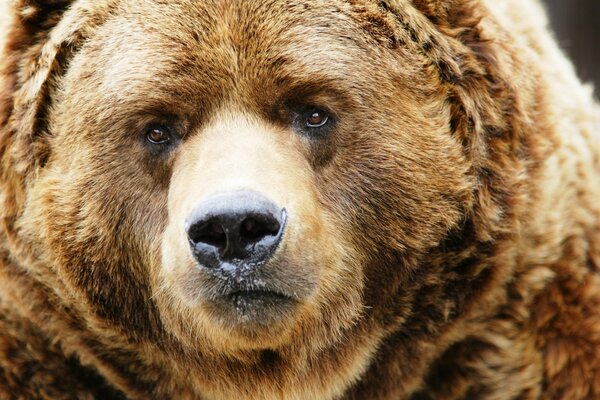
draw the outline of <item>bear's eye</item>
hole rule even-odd
[[[322,110],[318,109],[312,109],[308,111],[306,117],[305,127],[310,129],[314,129],[321,128],[328,124],[330,117],[328,113]]]
[[[171,141],[171,133],[169,129],[165,127],[161,126],[154,126],[147,130],[146,137],[147,141],[153,144],[158,145],[165,144]]]
[[[305,136],[316,139],[323,139],[329,136],[336,124],[335,114],[322,107],[308,105],[310,106],[301,106],[297,108],[291,108],[292,118],[292,128],[298,133]]]

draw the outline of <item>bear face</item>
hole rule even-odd
[[[69,62],[49,114],[48,158],[29,192],[22,229],[41,242],[62,283],[97,316],[115,321],[126,331],[133,326],[145,329],[155,317],[191,348],[208,347],[220,351],[275,348],[307,341],[316,347],[330,345],[364,310],[363,291],[373,259],[392,251],[416,255],[432,248],[462,217],[461,210],[469,189],[468,165],[459,142],[449,133],[449,111],[440,95],[434,95],[437,82],[413,84],[427,66],[423,57],[397,53],[373,44],[374,38],[351,19],[352,10],[341,4],[314,5],[315,21],[309,22],[293,10],[278,14],[285,4],[231,6],[189,3],[135,5],[123,1],[113,16],[94,31]],[[215,195],[230,197],[243,190],[253,190],[286,211],[287,219],[282,241],[268,262],[254,269],[245,260],[236,266],[205,266],[194,257],[185,225],[196,207]],[[307,121],[316,111],[329,120],[321,128],[308,127]],[[410,274],[399,266],[389,279],[396,284]],[[278,299],[251,299],[254,291],[281,295]],[[149,140],[148,132],[167,136],[165,144]],[[328,27],[339,8],[340,27]]]
[[[479,24],[484,7],[473,1],[316,1],[220,2],[123,0],[94,2],[41,2],[21,6],[22,35],[11,44],[17,59],[5,72],[11,94],[6,132],[1,136],[4,234],[11,257],[45,300],[48,333],[131,397],[166,396],[221,398],[338,398],[364,376],[355,389],[376,398],[398,398],[417,390],[432,363],[450,346],[476,334],[507,297],[506,286],[516,275],[522,210],[531,191],[524,179],[542,168],[525,157],[543,159],[550,145],[521,139],[524,131],[548,127],[553,117],[540,115],[527,64],[513,53],[508,63],[503,42],[491,44]],[[365,389],[376,375],[396,385]],[[532,103],[535,112],[521,106]]]

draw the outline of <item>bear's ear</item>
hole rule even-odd
[[[96,1],[76,0],[14,0],[11,4],[12,19],[5,38],[3,52],[0,58],[0,152],[6,147],[7,136],[26,139],[32,139],[42,135],[44,128],[44,111],[53,87],[57,82],[69,60],[97,24],[103,20],[99,14],[108,10],[117,0],[100,0]]]
[[[23,187],[30,171],[42,165],[49,154],[44,136],[47,130],[46,113],[54,90],[69,60],[83,42],[103,19],[101,14],[107,13],[117,0],[14,0],[9,3],[11,16],[9,25],[4,33],[2,52],[0,60],[0,183],[5,184],[3,189],[5,201],[13,204],[22,204],[19,194],[19,188],[6,182],[20,182]],[[4,204],[4,215],[15,213]]]
[[[22,172],[30,167],[43,146],[33,146],[35,137],[39,137],[44,129],[43,121],[52,79],[60,70],[66,57],[77,40],[76,36],[81,29],[85,14],[76,15],[75,5],[84,2],[72,0],[14,0],[9,3],[10,21],[5,33],[0,63],[0,154],[3,160],[3,169]]]
[[[482,36],[480,22],[483,16],[483,7],[480,1],[470,0],[348,0],[359,23],[381,43],[386,44],[390,47],[407,46],[420,53],[426,55],[439,72],[443,87],[450,87],[454,93],[448,101],[453,104],[461,104],[468,108],[467,112],[452,114],[457,115],[469,115],[457,127],[458,121],[453,121],[453,127],[457,131],[462,131],[461,135],[466,135],[469,128],[464,122],[470,125],[479,121],[478,114],[464,89],[481,88],[486,82],[473,82],[477,80],[483,81],[486,76],[498,76],[488,69],[493,69],[496,62],[493,50]]]
[[[465,27],[472,27],[478,24],[479,20],[476,10],[476,5],[474,1],[470,0],[412,0],[413,5],[435,24],[441,26],[456,28]]]
[[[490,132],[509,143],[506,147],[514,150],[520,130],[518,126],[507,126],[507,114],[517,115],[518,111],[515,107],[514,87],[510,80],[519,75],[517,68],[521,68],[514,59],[510,67],[512,72],[499,62],[498,46],[497,41],[489,38],[498,38],[498,31],[491,34],[484,29],[491,29],[490,23],[484,28],[482,20],[490,14],[483,1],[475,0],[409,0],[415,8],[434,30],[431,38],[438,38],[437,44],[444,43],[438,51],[434,51],[436,46],[429,46],[429,51],[439,68],[442,78],[450,85],[452,94],[448,101],[454,107],[452,124],[456,131],[460,131],[465,141],[471,141],[473,154],[478,152],[474,149],[479,148],[481,153],[482,144],[477,143],[484,136],[489,136]]]
[[[3,30],[2,45],[2,58],[0,62],[0,70],[2,81],[0,88],[1,101],[0,106],[0,123],[3,129],[12,111],[12,100],[13,96],[23,83],[23,76],[27,71],[21,70],[27,60],[40,53],[43,46],[47,40],[50,32],[60,20],[65,11],[74,0],[15,0],[7,2],[3,11],[7,11],[9,15],[6,19],[7,25]]]
[[[499,33],[485,30],[498,29],[493,23],[481,23],[489,15],[489,11],[481,0],[348,0],[359,23],[381,43],[392,48],[402,46],[425,55],[438,74],[438,88],[446,94],[450,112],[449,130],[464,144],[466,153],[474,163],[485,160],[492,141],[500,142],[497,147],[505,149],[507,153],[515,154],[519,145],[519,136],[522,129],[519,125],[514,76],[526,76],[525,72],[516,68],[524,68],[514,60],[511,64],[499,62],[499,46],[496,40],[488,39],[497,37]],[[514,119],[505,117],[514,114]]]
[[[404,43],[411,42],[417,45],[417,50],[427,54],[439,67],[445,80],[457,82],[465,75],[461,65],[466,60],[480,55],[481,31],[479,27],[482,16],[482,7],[481,2],[470,0],[348,0],[352,8],[354,16],[361,25],[380,42],[394,48]],[[474,67],[476,63],[472,63],[470,67]]]
[[[470,0],[412,0],[413,6],[433,24],[438,31],[466,46],[466,48],[477,51],[482,40],[480,27],[479,26],[483,16],[482,6],[481,2]]]
[[[36,150],[34,138],[40,126],[35,122],[42,112],[46,82],[56,58],[49,49],[43,50],[50,41],[51,32],[58,24],[73,1],[59,0],[12,0],[5,3],[4,11],[8,11],[1,37],[0,73],[0,191],[3,195],[0,205],[2,221],[6,232],[10,230],[11,222],[17,214],[24,197],[23,189],[27,172],[33,169]]]
[[[0,60],[0,137],[1,143],[7,140],[8,131],[16,129],[7,125],[11,122],[16,122],[15,114],[19,112],[22,105],[35,105],[34,97],[42,91],[45,86],[44,74],[49,77],[56,59],[60,52],[62,35],[53,33],[75,0],[14,0],[7,3],[8,10],[10,14],[2,43],[2,52]]]

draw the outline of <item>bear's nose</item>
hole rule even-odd
[[[216,268],[226,265],[236,267],[243,265],[253,267],[263,264],[274,253],[282,238],[287,218],[286,211],[260,193],[251,191],[237,191],[216,194],[200,202],[194,209],[186,222],[186,229],[188,237],[194,256],[201,265],[208,268]]]

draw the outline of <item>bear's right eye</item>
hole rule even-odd
[[[335,124],[334,117],[332,113],[321,107],[309,106],[310,107],[305,107],[295,112],[293,123],[297,131],[310,137],[321,138],[327,137]]]
[[[147,130],[146,137],[147,141],[152,144],[157,145],[163,145],[168,143],[171,141],[172,137],[170,130],[168,128],[161,126],[154,126]]]
[[[305,124],[306,128],[312,129],[316,129],[324,127],[329,121],[329,115],[324,111],[316,109],[308,113]]]

